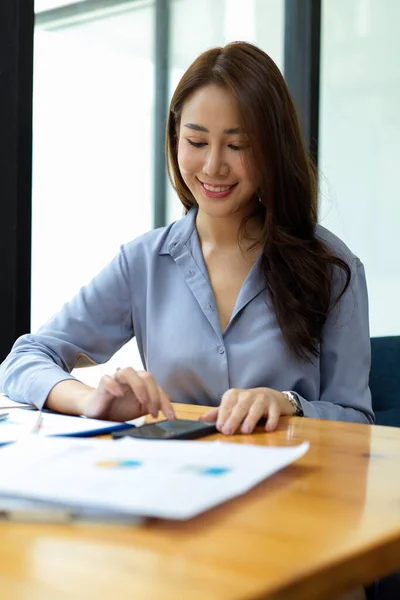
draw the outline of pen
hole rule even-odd
[[[32,428],[31,428],[29,433],[31,434],[35,434],[39,433],[40,428],[43,420],[43,414],[41,410],[40,410],[37,417],[34,422]]]

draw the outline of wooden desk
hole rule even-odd
[[[115,599],[156,600],[207,600],[264,598],[270,600],[327,600],[348,589],[400,568],[400,430],[396,429],[296,418],[282,420],[276,433],[233,437],[211,436],[208,440],[219,438],[227,442],[273,445],[288,445],[310,440],[312,446],[306,456],[243,496],[188,522],[177,523],[154,520],[137,527],[27,525],[7,523],[0,526],[0,596],[14,600]],[[195,418],[205,409],[181,405],[177,415],[183,418]]]

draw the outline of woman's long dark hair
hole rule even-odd
[[[286,84],[278,68],[269,56],[257,47],[245,42],[233,42],[222,48],[214,48],[203,53],[195,60],[182,77],[171,100],[167,128],[166,152],[169,177],[186,211],[198,204],[182,178],[177,159],[180,118],[184,103],[197,89],[210,84],[216,84],[231,92],[237,101],[241,127],[249,137],[251,149],[250,165],[261,182],[257,192],[260,202],[255,202],[254,216],[262,222],[261,240],[262,250],[261,267],[277,320],[288,345],[300,359],[309,359],[318,356],[322,330],[329,308],[345,293],[350,281],[350,269],[346,262],[334,254],[315,234],[317,219],[317,179],[315,167],[306,149],[295,108]],[[332,299],[332,283],[334,267],[338,267],[344,275],[342,290],[337,298]]]

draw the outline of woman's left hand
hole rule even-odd
[[[266,418],[265,431],[272,431],[276,429],[279,419],[281,415],[293,415],[295,411],[288,399],[286,395],[281,392],[268,388],[255,388],[253,389],[230,389],[223,395],[220,406],[212,409],[200,417],[200,420],[208,422],[216,422],[217,429],[222,433],[228,435],[233,434],[239,431],[245,434],[252,433],[261,418]]]

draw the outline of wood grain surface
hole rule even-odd
[[[207,436],[207,440],[219,439],[225,442],[286,446],[310,440],[310,450],[302,459],[268,479],[246,494],[187,522],[149,520],[137,526],[65,525],[0,523],[0,597],[21,600],[105,599],[168,600],[234,600],[263,598],[270,600],[328,600],[349,589],[400,568],[400,429],[301,418],[283,418],[276,432],[267,434],[260,430],[249,436]],[[205,411],[204,407],[175,405],[180,418],[196,418]]]

